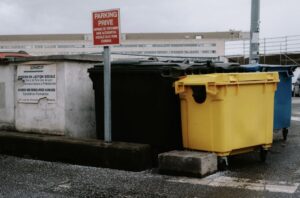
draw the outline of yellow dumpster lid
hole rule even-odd
[[[216,85],[240,84],[264,83],[270,83],[279,82],[279,77],[278,72],[253,72],[249,73],[218,73],[202,75],[189,75],[183,78],[176,82],[177,84],[186,85],[191,85],[208,84],[212,83]]]

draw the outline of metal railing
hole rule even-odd
[[[260,39],[260,44],[259,51],[261,56],[265,56],[275,54],[283,54],[288,55],[286,54],[300,53],[300,35],[294,35],[292,36],[274,37],[268,38],[264,38]],[[232,56],[230,57],[236,56],[249,57],[250,41],[248,40],[231,40],[225,42],[225,56]]]

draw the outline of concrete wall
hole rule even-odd
[[[93,84],[89,77],[87,69],[94,66],[95,62],[73,61],[51,61],[35,61],[14,63],[4,66],[0,66],[0,130],[9,129],[16,130],[20,132],[30,132],[84,138],[96,138],[94,98]],[[56,100],[54,103],[47,100],[47,98],[43,98],[34,103],[22,103],[17,101],[17,91],[22,85],[23,81],[17,78],[17,68],[26,65],[35,65],[37,64],[50,65],[56,67]]]
[[[10,129],[14,129],[15,127],[14,110],[15,106],[14,95],[14,90],[15,82],[14,84],[15,72],[15,66],[13,65],[6,66],[8,65],[4,66],[0,66],[0,129],[5,130]]]
[[[94,66],[88,63],[65,63],[64,67],[65,71],[65,90],[64,94],[65,98],[65,127],[66,135],[76,137],[89,137],[96,138],[95,108],[93,84],[89,77],[87,69]]]

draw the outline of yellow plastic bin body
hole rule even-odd
[[[250,151],[259,146],[267,149],[271,146],[273,138],[274,95],[279,81],[278,72],[256,73],[232,73],[200,75],[191,75],[175,82],[175,93],[180,94],[181,104],[182,130],[184,148],[189,149],[214,152],[219,156],[227,156]],[[198,102],[194,101],[198,98]]]

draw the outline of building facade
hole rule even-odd
[[[182,57],[194,59],[218,59],[224,56],[225,52],[225,41],[230,40],[244,39],[249,34],[239,31],[230,31],[226,32],[205,32],[183,33],[125,33],[121,35],[122,41],[120,46],[112,46],[113,59],[122,58],[148,56],[153,56],[169,58],[176,57]],[[10,52],[13,51],[25,51],[31,55],[54,55],[58,54],[62,55],[75,54],[102,53],[103,47],[93,45],[92,34],[46,34],[44,35],[0,35],[0,51]]]

